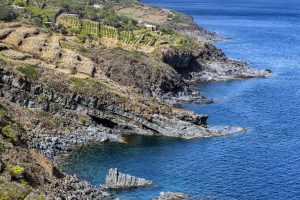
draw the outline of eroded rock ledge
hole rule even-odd
[[[232,59],[228,58],[222,51],[211,44],[205,43],[200,43],[199,48],[192,51],[187,51],[169,50],[164,53],[163,58],[164,62],[171,66],[188,81],[192,83],[203,82],[225,81],[229,80],[251,78],[265,78],[271,76],[271,70],[267,69],[259,69],[251,68],[247,63]]]
[[[120,172],[117,168],[113,168],[108,171],[105,182],[101,187],[105,188],[114,189],[125,189],[138,187],[149,186],[154,185],[154,182],[152,181],[137,177],[127,174]]]
[[[33,83],[28,80],[18,76],[12,72],[0,69],[0,93],[1,97],[10,102],[28,109],[35,110],[39,110],[61,116],[66,116],[69,124],[76,123],[77,129],[66,135],[60,128],[52,135],[47,134],[47,130],[37,127],[30,128],[29,134],[27,136],[28,146],[38,150],[51,159],[63,151],[68,149],[75,145],[80,145],[94,141],[110,140],[111,141],[122,141],[119,135],[126,134],[153,135],[159,136],[178,137],[187,139],[225,135],[222,131],[210,130],[206,126],[207,115],[198,115],[176,114],[172,117],[160,114],[154,114],[147,116],[135,113],[119,107],[115,105],[102,102],[100,98],[82,95],[66,90],[62,92],[53,88],[49,88],[40,83]],[[87,124],[78,124],[79,117],[78,114],[87,118]]]

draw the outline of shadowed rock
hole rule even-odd
[[[135,187],[148,186],[152,185],[155,183],[152,181],[141,178],[136,177],[128,174],[122,173],[116,168],[113,168],[108,171],[108,172],[105,183],[105,184],[102,186],[106,188],[117,189],[122,189]]]

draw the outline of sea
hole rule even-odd
[[[71,174],[75,174],[82,180],[87,180],[96,185],[103,183],[107,172],[109,168],[118,168],[123,172],[152,180],[156,183],[153,187],[149,187],[118,191],[113,191],[114,195],[122,200],[149,200],[158,195],[161,191],[182,192],[190,194],[192,199],[219,200],[300,200],[300,0],[146,0],[142,0],[145,3],[164,8],[171,9],[191,15],[200,26],[217,33],[222,38],[233,38],[229,41],[217,43],[216,46],[221,49],[231,58],[248,62],[251,67],[272,69],[273,73],[272,78],[240,80],[197,85],[197,89],[206,96],[215,100],[215,104],[205,105],[184,105],[183,108],[200,114],[204,113],[209,115],[208,125],[231,125],[244,127],[248,130],[242,133],[229,136],[204,139],[190,140],[150,137],[127,137],[128,144],[120,144],[92,145],[77,149],[65,159],[61,168]]]

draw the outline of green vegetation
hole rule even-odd
[[[172,12],[172,22],[175,23],[188,23],[192,22],[192,18],[187,15],[184,14],[179,12],[173,11]]]
[[[7,113],[4,109],[0,108],[0,120],[4,120],[9,118],[8,117]]]
[[[99,35],[100,24],[99,22],[83,19],[82,22],[82,29],[91,35],[96,36],[98,37]]]
[[[25,172],[25,168],[22,167],[18,165],[14,166],[10,168],[9,169],[10,174],[15,177],[19,177],[21,175]]]
[[[20,187],[16,185],[12,182],[8,182],[0,179],[0,200],[21,200],[25,199],[25,198],[28,194],[28,190],[20,188]]]
[[[25,189],[29,189],[30,187],[29,182],[28,184],[28,180],[27,182],[24,178],[20,179],[19,181],[23,186]]]
[[[77,38],[80,43],[84,43],[87,38],[87,37],[91,36],[88,31],[84,30],[82,30],[77,34]]]
[[[121,94],[117,95],[122,102],[128,102],[130,99],[128,95],[124,94],[120,95]]]
[[[154,46],[160,41],[164,44],[170,45],[174,48],[182,50],[188,50],[193,48],[193,42],[188,38],[179,35],[169,27],[177,28],[171,24],[174,23],[183,23],[193,25],[192,18],[186,15],[172,11],[168,17],[171,18],[170,23],[159,28],[160,32],[158,33],[147,30],[140,25],[137,21],[127,16],[115,12],[116,8],[122,7],[126,8],[135,5],[141,5],[137,0],[109,0],[111,1],[97,0],[80,1],[74,0],[64,0],[60,1],[54,0],[30,0],[26,1],[20,0],[1,0],[8,4],[20,5],[25,7],[26,13],[19,15],[22,17],[29,13],[33,22],[39,25],[44,26],[48,21],[52,22],[56,21],[58,25],[58,29],[65,34],[77,35],[77,43],[84,43],[88,37],[105,38],[109,38],[117,41],[118,46],[125,44],[131,45],[135,49],[147,46],[149,47]],[[3,12],[0,10],[0,20],[3,15],[10,15],[12,12],[6,10]],[[64,7],[70,14],[64,14],[57,16]],[[103,6],[101,9],[95,9],[93,5],[97,3]],[[9,59],[2,56],[0,59],[5,62],[9,62]],[[1,9],[9,9],[9,6],[1,8]],[[27,15],[24,19],[28,19]],[[3,17],[8,19],[9,17]]]
[[[11,124],[7,124],[9,125],[4,126],[1,131],[2,131],[2,135],[6,138],[7,141],[12,143],[13,142],[17,140],[17,136],[13,133],[12,125]]]
[[[76,32],[81,30],[81,22],[78,16],[76,15],[65,15],[61,16],[58,20],[58,24],[59,23],[63,25],[67,27],[66,28],[70,29],[72,33],[73,32],[76,33]]]
[[[39,73],[36,68],[35,68],[31,66],[23,66],[25,67],[20,66],[22,67],[17,67],[17,70],[24,74],[24,75],[30,79],[34,80],[39,78]]]
[[[86,80],[81,78],[73,77],[69,79],[70,80],[76,90],[82,92],[82,93],[95,92],[103,90],[105,91],[109,91],[112,89],[107,85],[102,83],[94,79],[88,79]]]
[[[86,118],[82,118],[81,117],[80,122],[83,126],[86,126],[88,121]]]
[[[39,102],[47,102],[47,97],[41,95],[40,94],[37,98]]]
[[[94,79],[88,79],[87,81],[90,86],[94,89],[99,90],[109,90],[111,89],[108,85],[101,83],[98,81]]]
[[[1,154],[4,153],[5,149],[5,148],[4,144],[0,143],[0,157],[3,156]]]
[[[109,38],[116,39],[120,38],[118,36],[118,32],[117,28],[111,27],[112,26],[101,25],[100,28],[100,37],[104,37]]]
[[[2,54],[0,54],[0,60],[3,61],[3,62],[8,64],[11,63],[11,59],[6,56]]]
[[[175,38],[174,42],[174,46],[179,49],[184,50],[188,50],[192,48],[193,48],[193,42],[188,38],[179,36]]]
[[[40,19],[42,24],[40,25],[45,25],[45,23],[51,20],[51,21],[55,20],[53,19],[55,14],[50,11],[34,6],[27,6],[26,9],[26,11],[30,13],[33,18],[38,18]]]
[[[129,44],[133,44],[137,41],[135,36],[132,31],[124,31],[120,33],[119,39],[123,42]]]
[[[58,18],[58,23],[67,28],[69,33],[76,34],[80,43],[85,42],[86,38],[92,36],[102,38],[109,38],[117,40],[130,45],[136,46],[140,44],[148,46],[153,46],[156,40],[151,34],[146,35],[134,34],[133,30],[135,26],[133,20],[128,20],[125,28],[122,28],[108,25],[100,24],[99,22],[85,19],[81,20],[78,15],[68,15],[64,14]],[[122,29],[127,29],[125,30],[122,31]]]
[[[15,5],[23,7],[25,6],[25,4],[23,0],[14,0],[12,4]]]
[[[159,68],[157,67],[155,67],[155,76],[158,77],[160,76],[161,72]]]
[[[142,54],[141,53],[137,51],[133,51],[133,53],[132,53],[134,58],[136,59],[140,59],[140,58]]]
[[[83,79],[75,77],[71,77],[71,79],[70,80],[73,85],[74,85],[76,89],[80,89],[84,87],[85,83],[85,81]]]
[[[62,109],[62,105],[61,105],[58,103],[53,103],[52,105],[51,103],[51,108],[54,112],[58,112]]]

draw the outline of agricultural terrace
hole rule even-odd
[[[76,32],[83,31],[87,34],[93,36],[95,36],[101,38],[107,38],[117,40],[120,42],[135,46],[140,45],[150,46],[154,46],[156,41],[156,38],[149,34],[145,34],[137,32],[131,31],[121,31],[117,28],[110,26],[102,24],[98,22],[86,19],[82,19],[82,21],[77,15],[71,14],[61,14],[57,19],[57,24],[60,24],[67,28],[72,30]]]

